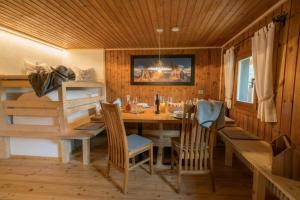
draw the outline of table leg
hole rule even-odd
[[[138,135],[142,136],[143,130],[143,124],[140,122],[138,122],[137,125],[138,131]]]
[[[163,164],[163,145],[158,145],[158,149],[157,158],[156,167],[161,167]],[[159,125],[159,131],[163,132],[161,131],[163,131],[163,125],[161,122]],[[159,137],[160,137],[160,141],[162,138],[161,139],[162,134],[163,133],[161,133]]]
[[[230,166],[231,168],[232,164],[233,150],[232,145],[228,142],[226,140],[225,145],[225,164],[226,166]]]
[[[266,179],[266,178],[257,170],[255,168],[253,171],[253,183],[252,196],[252,200],[264,200],[265,198]]]
[[[0,137],[0,159],[6,159],[10,157],[10,138],[8,137]]]
[[[60,147],[62,162],[64,163],[68,163],[70,160],[71,154],[70,156],[70,151],[71,141],[69,140],[60,140]]]
[[[138,135],[142,136],[143,134],[143,124],[140,122],[137,123]],[[135,162],[139,162],[139,161],[143,160],[143,154],[139,154],[141,155],[137,156],[137,159],[135,159]]]
[[[86,165],[90,164],[90,139],[83,139],[82,142],[82,146],[83,160],[83,164]]]
[[[180,123],[179,126],[179,134],[181,137],[182,127],[182,123]]]

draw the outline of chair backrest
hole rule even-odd
[[[214,122],[209,128],[203,125],[198,123],[196,116],[197,109],[195,105],[190,105],[184,104],[184,116],[187,116],[182,119],[182,125],[180,147],[180,155],[179,155],[184,162],[184,166],[182,166],[183,170],[192,171],[207,171],[212,168],[213,150],[215,134],[216,134],[216,123]]]
[[[125,169],[126,166],[127,168],[129,163],[128,156],[128,147],[125,129],[123,120],[122,120],[119,106],[115,104],[101,103],[101,107],[103,112],[106,128],[108,141],[108,158],[111,163],[116,167],[120,169]]]

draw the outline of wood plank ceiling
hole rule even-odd
[[[188,47],[211,46],[220,46],[263,13],[278,1],[276,0],[0,0],[0,26],[25,34],[64,48],[149,48],[158,46],[156,28],[164,28],[164,32],[161,36],[161,43],[162,47]],[[169,29],[174,26],[180,27],[180,32],[173,32]]]

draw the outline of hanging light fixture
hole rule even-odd
[[[163,62],[161,60],[161,42],[160,38],[161,32],[162,34],[164,30],[162,28],[158,28],[159,29],[156,29],[157,34],[158,32],[158,59],[157,63],[156,63],[152,66],[147,69],[151,70],[156,71],[160,73],[163,71],[170,71],[171,69],[171,68],[164,66]]]

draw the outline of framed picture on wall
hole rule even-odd
[[[164,55],[159,57],[158,55],[135,55],[131,57],[131,85],[194,85],[195,65],[195,55]]]

